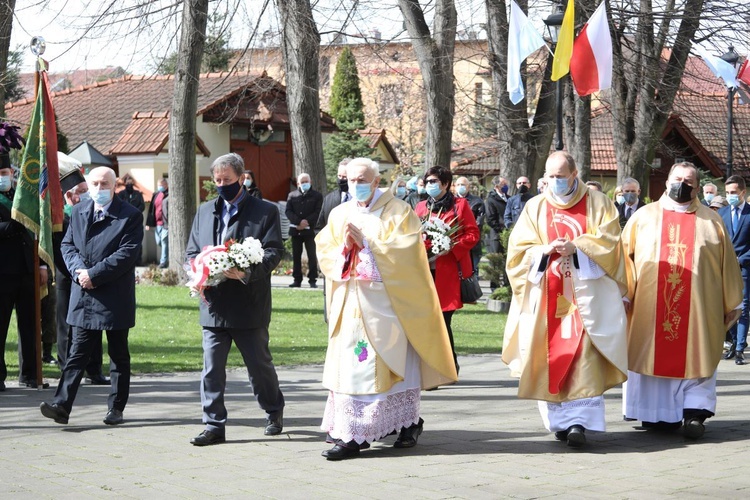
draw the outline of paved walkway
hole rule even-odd
[[[263,414],[252,400],[243,371],[230,372],[227,395],[229,418],[226,444],[204,448],[191,447],[188,439],[200,432],[199,373],[140,376],[133,379],[131,399],[125,413],[126,424],[114,428],[103,425],[108,387],[82,386],[68,426],[62,426],[40,416],[38,405],[52,396],[52,391],[11,388],[0,394],[0,498],[298,498],[307,500],[318,498],[513,498],[750,498],[750,476],[747,471],[750,458],[750,367],[722,361],[719,372],[719,414],[709,421],[703,441],[687,442],[680,434],[660,435],[634,429],[635,422],[622,422],[619,389],[607,394],[608,433],[589,435],[589,446],[581,451],[568,448],[543,430],[535,402],[516,399],[516,385],[497,355],[461,358],[462,380],[456,385],[423,394],[422,409],[426,427],[417,447],[406,451],[392,448],[393,436],[375,445],[355,460],[328,463],[319,453],[326,448],[319,426],[327,394],[320,386],[321,366],[281,367],[278,371],[287,402],[284,433],[277,437],[263,437]]]

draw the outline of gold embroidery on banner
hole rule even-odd
[[[663,297],[665,306],[664,319],[662,326],[665,333],[665,339],[669,341],[677,340],[678,336],[678,328],[682,318],[677,309],[677,305],[685,291],[685,287],[682,277],[684,272],[688,271],[685,266],[685,258],[687,249],[687,245],[680,239],[680,226],[670,223],[668,227],[668,235],[669,243],[667,244],[668,254],[667,259],[670,269],[663,292]]]

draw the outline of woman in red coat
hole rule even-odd
[[[459,367],[455,351],[451,322],[454,311],[462,307],[460,287],[459,266],[463,276],[468,277],[474,272],[470,252],[478,241],[480,233],[470,206],[465,199],[456,197],[449,190],[452,183],[452,172],[447,168],[436,166],[427,170],[423,177],[428,199],[417,204],[414,211],[423,221],[436,216],[451,225],[459,228],[452,236],[452,247],[435,258],[431,254],[430,265],[447,329],[457,371]]]

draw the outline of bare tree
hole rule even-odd
[[[317,29],[309,0],[275,0],[281,16],[281,43],[286,74],[287,102],[293,148],[294,169],[295,175],[305,172],[309,173],[314,186],[325,193],[326,182],[320,122],[319,81],[319,54],[320,36]]]
[[[196,122],[200,69],[205,42],[209,0],[185,0],[183,8],[182,23],[170,124],[169,164],[170,200],[170,251],[169,260],[172,266],[177,268],[178,272],[183,273],[181,264],[184,260],[185,249],[196,210]]]
[[[521,69],[525,81],[533,75],[541,76],[541,82],[527,85],[528,89],[540,88],[532,125],[529,125],[529,95],[517,105],[513,105],[509,99],[507,91],[507,75],[508,29],[507,8],[505,0],[486,0],[489,55],[492,72],[497,118],[497,136],[500,146],[501,175],[513,179],[521,176],[538,177],[542,174],[554,131],[555,103],[551,79],[551,55],[534,57]],[[518,2],[523,11],[527,12],[527,2],[523,0]],[[545,70],[541,69],[540,65],[546,59]],[[533,71],[527,71],[527,66],[534,67]]]
[[[11,39],[12,23],[16,0],[0,0],[0,116],[4,116],[3,106],[6,98],[5,85]]]
[[[426,21],[424,12],[418,0],[399,0],[399,6],[404,17],[408,33],[419,64],[425,90],[427,117],[424,163],[426,167],[437,165],[450,166],[455,99],[455,91],[453,77],[453,60],[455,44],[457,16],[454,0],[435,0],[435,7],[432,34]]]
[[[663,11],[655,13],[651,0],[641,0],[637,6],[632,1],[623,1],[619,9],[612,13],[615,39],[614,45],[613,86],[611,96],[615,128],[613,135],[618,166],[618,183],[627,177],[634,177],[646,186],[655,149],[670,115],[675,97],[678,91],[692,43],[699,26],[704,6],[704,0],[685,0],[677,7],[674,0],[667,0]],[[665,48],[670,47],[668,59],[664,60]]]

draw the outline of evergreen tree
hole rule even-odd
[[[365,122],[362,100],[356,61],[349,47],[345,47],[338,60],[331,89],[330,108],[330,114],[336,121],[339,131],[328,138],[324,146],[324,157],[326,168],[326,175],[329,188],[336,188],[338,165],[343,158],[369,157],[373,151],[366,139],[358,134],[357,130],[364,128]]]

